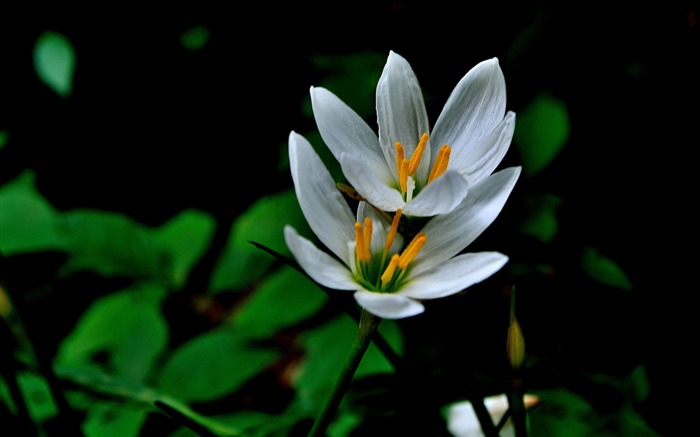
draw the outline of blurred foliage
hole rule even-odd
[[[71,43],[62,33],[48,31],[41,34],[36,42],[34,50],[34,61],[36,73],[45,85],[49,87],[61,97],[66,97],[70,96],[73,90],[74,74],[76,67],[76,56],[75,51]]]
[[[526,175],[533,176],[540,172],[551,163],[565,145],[569,136],[570,124],[568,114],[564,102],[547,94],[538,94],[517,115],[516,129],[514,135],[514,142],[518,147],[522,161],[523,170]]]
[[[210,37],[210,33],[208,29],[204,26],[195,26],[182,33],[180,39],[181,44],[188,50],[199,50],[203,48],[206,44]]]

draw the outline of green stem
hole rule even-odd
[[[514,428],[514,433],[515,437],[527,437],[527,422],[526,411],[524,403],[524,391],[522,387],[522,378],[516,376],[513,381],[513,387],[509,394],[509,403],[512,416],[512,420]]]
[[[382,319],[373,315],[362,309],[357,336],[354,342],[342,373],[337,380],[330,396],[307,437],[320,437],[325,435],[325,431],[334,418],[337,410],[344,395],[348,389],[351,383],[355,373],[370,343],[372,337]]]

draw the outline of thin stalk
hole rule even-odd
[[[528,434],[527,429],[527,423],[526,410],[524,402],[524,391],[522,388],[522,378],[516,376],[513,381],[512,389],[509,394],[509,403],[512,416],[512,420],[514,428],[514,433],[515,437],[527,437]]]
[[[320,437],[324,436],[326,430],[334,418],[341,401],[344,395],[348,390],[357,369],[370,343],[372,337],[382,319],[373,315],[366,311],[362,310],[357,334],[344,368],[336,382],[332,392],[325,405],[321,413],[317,418],[308,436],[309,437]]]

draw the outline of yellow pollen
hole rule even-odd
[[[363,245],[365,261],[369,262],[371,258],[371,245],[372,227],[372,223],[370,218],[366,217],[364,221],[365,222],[364,233],[363,238],[364,236],[364,241]]]
[[[402,192],[406,192],[407,190],[408,170],[409,166],[409,162],[405,157],[399,165],[398,172],[400,185]]]
[[[393,219],[392,223],[387,236],[385,247],[386,251],[390,249],[393,243],[395,236],[397,232],[399,221],[401,217],[402,213],[402,209],[400,207],[396,212]]]
[[[405,154],[404,149],[400,142],[395,142],[396,156],[396,162],[399,182],[402,192],[406,192],[406,182],[407,174],[401,173],[404,169]]]
[[[403,252],[400,257],[398,267],[404,270],[408,265],[417,255],[427,241],[427,236],[422,232],[417,234],[408,246]]]
[[[451,149],[451,147],[445,144],[440,148],[440,149],[433,165],[431,172],[428,179],[428,183],[430,183],[435,179],[443,174],[446,170],[448,165]]]
[[[397,267],[399,263],[400,258],[398,254],[394,254],[391,259],[387,267],[384,272],[381,276],[381,281],[382,287],[391,280]]]
[[[364,238],[362,226],[359,222],[356,222],[354,226],[355,228],[356,253],[356,256],[359,261],[364,261],[363,256],[364,258]]]
[[[428,134],[424,132],[412,156],[411,157],[408,172],[409,176],[415,173],[420,162],[426,146],[428,139]]]

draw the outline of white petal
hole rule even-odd
[[[448,296],[463,290],[489,277],[502,268],[508,260],[507,256],[497,252],[479,252],[460,255],[428,270],[411,277],[408,283],[398,294],[417,299],[434,299]]]
[[[482,138],[493,130],[504,117],[506,104],[505,80],[497,59],[493,58],[480,63],[470,70],[460,81],[451,94],[434,126],[432,136],[433,155],[435,156],[438,148],[445,144],[451,146],[454,154],[461,154],[464,149],[469,159],[477,160],[480,158],[469,152]]]
[[[468,186],[466,178],[456,171],[448,170],[443,174],[421,190],[422,191],[403,208],[403,213],[408,216],[424,217],[448,213],[460,204],[467,194]]]
[[[370,292],[371,291],[361,290],[354,293],[354,296],[358,304],[371,313],[382,318],[389,319],[397,319],[409,317],[422,313],[425,307],[420,303],[403,296],[395,294]]]
[[[447,426],[449,431],[453,437],[483,437],[484,435],[481,426],[470,401],[459,401],[449,406],[447,410]],[[491,418],[494,423],[499,423],[509,408],[509,402],[505,393],[484,398],[483,403],[489,413]],[[515,436],[514,427],[511,418],[508,418],[499,433],[499,437],[511,437]],[[539,397],[529,394],[524,394],[524,400],[525,408],[527,409],[540,403]]]
[[[354,239],[354,215],[343,196],[336,187],[335,182],[319,157],[305,138],[295,132],[291,132],[289,138],[289,155],[291,172],[297,198],[303,213],[309,225],[320,241],[330,249],[334,254],[347,263],[347,242]]]
[[[387,62],[377,85],[376,98],[377,121],[379,126],[379,140],[386,159],[390,166],[395,172],[395,143],[399,142],[403,145],[407,157],[411,157],[422,134],[429,133],[429,123],[422,92],[414,72],[406,59],[390,50]],[[429,155],[426,154],[428,158],[421,162],[426,168],[429,163]]]
[[[370,203],[384,211],[395,211],[399,208],[403,208],[405,204],[400,193],[397,189],[391,187],[384,181],[379,178],[376,171],[354,156],[341,153],[340,160],[341,165],[350,184]]]
[[[448,214],[437,216],[431,219],[423,229],[429,239],[413,261],[415,275],[452,257],[461,251],[474,241],[496,218],[502,209],[514,186],[521,171],[521,167],[511,167],[492,174],[475,186],[471,187],[469,192],[462,203]]]
[[[485,136],[477,143],[473,149],[467,150],[459,150],[459,153],[451,153],[449,164],[464,171],[470,184],[475,184],[493,172],[501,161],[506,153],[509,149],[512,139],[515,127],[515,114],[510,110],[501,122],[492,132]]]
[[[358,284],[355,282],[349,269],[341,263],[326,253],[317,248],[313,243],[298,234],[295,229],[288,225],[284,229],[285,240],[287,245],[297,261],[302,268],[313,280],[322,285],[333,289],[344,290],[352,290],[358,288]]]
[[[326,89],[318,87],[311,87],[310,92],[313,111],[317,126],[324,141],[338,161],[342,153],[351,154],[380,173],[379,177],[383,180],[391,180],[392,176],[383,153],[381,152],[377,136],[365,121],[353,110],[335,95]]]

